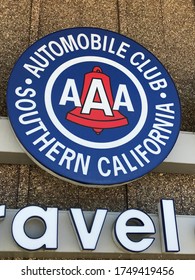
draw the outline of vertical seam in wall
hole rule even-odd
[[[195,82],[193,82],[194,88],[193,95],[192,99],[193,97],[193,102],[194,104],[193,109],[194,107],[193,113],[194,117],[193,122],[193,129],[192,129],[195,134]]]
[[[119,2],[119,0],[116,0],[117,11],[117,15],[118,27],[118,33],[122,32],[121,31],[120,20],[120,10],[119,5],[120,7]]]
[[[32,4],[33,0],[31,0],[30,7],[30,12],[29,21],[29,25],[28,36],[29,34],[28,41],[28,45],[30,45],[31,30],[31,25],[32,11]]]
[[[18,177],[17,196],[16,207],[20,207],[28,204],[29,198],[30,171],[30,167],[29,166],[25,167],[26,166],[21,167],[21,165],[18,169]],[[29,45],[33,44],[37,39],[38,41],[39,34],[39,30],[40,12],[41,0],[31,0],[30,9],[29,29]],[[21,185],[23,184],[21,177],[22,167],[26,172],[27,170],[28,174],[26,174],[26,182],[24,182],[25,186]]]
[[[129,205],[128,200],[128,186],[126,183],[125,188],[125,197],[126,195],[125,200],[126,206],[125,204],[125,209],[128,209],[128,203]]]
[[[193,95],[192,99],[193,97],[193,105],[194,103],[193,109],[194,107],[193,113],[194,119],[193,120],[193,124],[191,125],[193,125],[192,129],[194,133],[195,131],[195,82],[193,82],[193,89],[194,87]],[[193,1],[192,5],[193,3],[192,8],[195,14],[195,0],[193,0]]]
[[[16,204],[15,206],[17,209],[19,200],[19,195],[20,181],[20,165],[17,165],[17,170],[18,174],[17,179],[17,183],[16,198]]]
[[[193,111],[193,115],[194,117],[192,125],[193,126],[192,129],[194,133],[195,131],[195,82],[193,82],[193,89],[194,87],[193,96],[192,97],[194,106],[192,107],[194,108]],[[192,8],[195,14],[195,0],[193,0],[192,7]],[[195,76],[194,77],[195,79]]]
[[[164,6],[164,0],[160,0],[160,4],[161,16],[162,22],[163,34],[163,38],[165,49],[167,49],[166,42],[165,30],[164,17],[163,4]]]
[[[26,206],[28,203],[29,184],[29,179],[30,181],[29,174],[29,166],[24,165],[20,165],[19,167],[18,174],[17,193],[17,196],[16,207],[19,208]]]
[[[27,202],[26,200],[28,206],[29,203],[29,197],[31,185],[31,179],[30,181],[31,177],[31,164],[29,167],[28,181],[28,185],[27,196]]]
[[[41,4],[41,0],[32,0],[31,3],[31,11],[30,20],[29,37],[29,45],[30,45],[36,41],[39,37],[39,30],[40,14]]]

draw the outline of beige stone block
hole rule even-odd
[[[57,207],[60,209],[66,209],[72,207],[78,207],[78,187],[68,183],[53,176],[36,166],[31,166],[30,171],[29,189],[28,200],[28,204],[34,204],[47,207]]]
[[[150,174],[146,175],[139,179],[132,182],[128,185],[128,207],[131,208],[137,208],[144,211],[148,213],[157,213],[159,200],[160,194],[159,196],[158,182],[158,178],[154,173],[154,176],[151,172]],[[132,189],[133,191],[133,196],[132,193]]]
[[[98,208],[105,208],[109,210],[110,211],[123,211],[127,208],[126,197],[126,186],[121,186],[119,187],[112,187],[100,188],[80,187],[79,190],[79,207],[80,207],[85,210],[95,210]]]
[[[182,189],[181,197],[182,205],[182,214],[195,215],[195,176],[190,176],[183,182]]]
[[[17,206],[17,189],[19,177],[19,166],[17,165],[9,165],[4,164],[0,165],[0,204],[6,204],[7,208],[16,208]]]
[[[12,0],[2,0],[0,3],[0,116],[7,116],[5,98],[8,78],[10,74],[15,62],[18,58],[21,53],[26,49],[29,43],[29,30],[30,22],[31,0],[10,1]]]
[[[118,31],[118,25],[117,8],[116,1],[112,0],[110,1],[98,0],[100,1],[90,0],[92,1],[84,0],[73,0],[75,1],[67,0],[46,0],[41,2],[40,18],[39,35],[41,37],[47,34],[61,29],[73,27],[84,27],[88,26],[109,29],[114,31]]]
[[[181,80],[176,83],[177,89],[180,97],[181,105],[181,111],[182,115],[181,122],[181,129],[179,130],[186,131],[190,131],[194,132],[195,130],[195,97],[194,93],[195,85],[195,81],[191,80],[190,82],[187,78],[187,80],[183,79],[185,80]]]
[[[179,80],[184,80],[184,79],[189,81],[194,79],[194,71],[195,49],[195,24],[194,1],[188,0],[183,0],[177,1],[173,0],[169,1],[163,1],[163,7],[162,5],[163,13],[163,20],[165,41],[167,56],[167,64],[170,71],[174,79]]]
[[[133,39],[141,44],[158,57],[161,61],[165,59],[165,55],[164,48],[165,50],[164,41],[164,37],[163,20],[161,2],[160,0],[152,1],[154,0],[149,0],[145,1],[141,0],[131,0],[133,1],[125,0],[119,0],[119,9],[120,31],[121,33]]]
[[[134,207],[147,212],[148,213],[158,213],[158,204],[160,201],[160,199],[174,199],[176,208],[177,214],[186,213],[189,211],[182,205],[182,196],[184,195],[182,187],[184,183],[188,181],[192,177],[189,175],[174,174],[152,173],[152,172],[135,181],[128,185],[128,205],[134,205]],[[132,195],[132,187],[134,191],[133,198]],[[136,196],[135,194],[136,191]]]
[[[160,199],[174,199],[177,214],[191,214],[195,215],[195,205],[192,203],[195,202],[195,190],[194,192],[195,177],[194,175],[174,174],[152,173],[152,172],[128,185],[128,202],[129,206],[133,204],[135,208],[138,208],[145,211],[149,213],[158,213],[158,204],[160,201]],[[136,190],[136,196],[131,197],[132,189],[134,194]]]

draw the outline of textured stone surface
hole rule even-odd
[[[19,166],[17,165],[0,165],[0,204],[6,204],[7,208],[16,208],[17,206],[17,192],[19,180]]]
[[[11,72],[11,70],[19,56],[28,46],[29,42],[30,12],[31,14],[31,1],[29,0],[11,1],[13,0],[2,0],[0,3],[0,38],[0,116],[6,116],[6,112],[5,97],[7,85],[8,78]]]
[[[94,188],[90,189],[89,187],[80,187],[79,192],[79,207],[82,207],[82,209],[87,210],[94,210],[98,208],[105,208],[109,210],[107,211],[123,211],[127,208],[126,197],[126,187],[124,186],[119,186],[121,187],[104,188],[106,189],[98,188]]]
[[[134,0],[130,1],[126,0],[119,0],[119,12],[120,28],[120,32],[140,43],[156,55],[161,59],[163,59],[165,54],[164,35],[163,21],[162,6],[162,1],[158,0],[155,1],[151,0],[144,1],[142,0]]]
[[[29,186],[30,167],[27,165],[20,165],[19,168],[19,177],[18,182],[17,199],[17,208],[20,208],[26,206],[28,204]]]
[[[187,79],[179,80],[177,83],[175,78],[175,80],[176,86],[180,96],[182,118],[181,119],[181,130],[185,131],[189,131],[194,132],[195,130],[195,80],[190,79],[190,80]]]
[[[128,189],[128,207],[133,207],[141,209],[149,213],[158,213],[158,204],[161,199],[174,199],[176,208],[176,214],[191,214],[195,215],[195,204],[192,203],[195,201],[195,176],[193,175],[172,174],[154,173],[150,173],[142,178],[129,184]]]
[[[53,206],[58,207],[61,209],[66,209],[72,207],[78,207],[78,200],[79,202],[78,193],[78,187],[70,184],[55,177],[49,174],[36,166],[31,166],[30,170],[29,189],[28,200],[28,204],[34,204],[42,206]]]
[[[92,188],[79,186],[75,186],[59,179],[54,177],[36,166],[30,166],[29,180],[28,197],[26,197],[26,203],[31,204],[37,204],[44,207],[51,206],[59,207],[61,209],[67,209],[71,207],[80,207],[84,210],[94,210],[97,208],[106,208],[110,211],[122,211],[127,208],[126,199],[126,186],[121,187],[107,188],[104,189],[100,188]],[[21,201],[24,197],[21,192],[20,197]]]
[[[41,0],[31,0],[31,18],[30,23],[29,38],[29,43],[30,45],[34,42],[38,40],[39,38],[38,33],[39,35],[38,29],[39,31],[39,22],[40,12]]]
[[[117,32],[118,28],[117,6],[115,0],[106,1],[102,0],[97,1],[93,0],[88,1],[86,0],[77,0],[73,1],[69,0],[46,0],[41,2],[40,18],[39,35],[41,37],[49,33],[60,29],[74,27],[84,27],[88,26],[97,27],[113,30]]]
[[[36,166],[0,165],[0,180],[1,204],[5,203],[8,208],[15,208],[33,204],[43,206],[54,206],[63,209],[67,209],[71,207],[80,207],[85,210],[94,210],[97,208],[106,208],[110,211],[123,211],[128,208],[137,208],[150,213],[157,213],[160,199],[165,198],[169,198],[174,199],[176,207],[177,214],[186,214],[195,215],[195,175],[170,174],[158,173],[151,173],[125,186],[115,187],[102,189],[100,188],[90,188],[72,185],[54,177]]]
[[[185,0],[175,1],[163,1],[163,7],[162,5],[163,13],[163,23],[164,29],[165,43],[167,55],[167,64],[173,77],[178,80],[188,80],[188,82],[193,80],[194,71],[195,49],[194,47],[195,43],[195,8],[194,1],[187,1]]]

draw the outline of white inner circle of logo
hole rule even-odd
[[[48,115],[55,126],[64,136],[76,143],[90,148],[103,149],[115,148],[125,144],[134,138],[141,130],[145,123],[147,117],[148,109],[148,105],[146,95],[144,90],[142,86],[136,77],[126,68],[120,64],[116,62],[106,58],[93,56],[83,56],[85,57],[80,57],[72,59],[62,64],[53,72],[48,81],[45,90],[45,105]],[[95,142],[86,140],[79,137],[70,132],[68,129],[63,126],[56,116],[52,104],[52,90],[55,82],[59,75],[64,71],[73,65],[84,62],[99,62],[107,64],[114,67],[122,72],[133,82],[137,89],[139,93],[141,100],[141,114],[139,120],[133,130],[123,137],[117,140],[106,142]]]

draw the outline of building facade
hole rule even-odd
[[[14,65],[21,54],[34,42],[48,34],[61,29],[75,27],[94,27],[106,29],[117,32],[131,38],[141,44],[155,55],[162,63],[169,72],[177,88],[181,102],[182,118],[180,130],[190,136],[190,142],[189,147],[186,139],[182,140],[182,145],[178,144],[178,148],[173,157],[181,157],[191,149],[191,156],[195,155],[195,144],[193,133],[195,129],[195,68],[194,64],[195,58],[195,2],[191,0],[149,0],[145,1],[139,0],[112,0],[108,1],[80,0],[71,1],[67,0],[22,0],[16,1],[0,0],[0,9],[1,38],[0,45],[0,119],[2,127],[4,121],[8,124],[6,102],[6,91],[9,76]],[[70,208],[81,208],[85,211],[94,211],[98,208],[106,208],[110,212],[122,212],[130,208],[136,208],[148,213],[158,214],[158,204],[161,199],[174,199],[177,215],[195,215],[195,165],[187,159],[184,163],[171,161],[137,180],[122,186],[103,188],[91,188],[75,185],[59,179],[46,172],[29,160],[21,153],[21,159],[11,151],[4,151],[1,146],[0,175],[0,204],[5,204],[8,209],[19,209],[31,205],[35,205],[43,207],[57,207],[61,210],[66,210]],[[188,254],[180,255],[156,254],[150,253],[141,256],[135,253],[118,253],[116,255],[112,254],[112,258],[127,258],[131,259],[142,258],[189,258]],[[0,138],[6,139],[6,135],[0,133]],[[1,131],[8,133],[7,127]],[[195,254],[190,254],[190,258],[195,258]],[[93,254],[84,256],[93,258]],[[61,254],[61,258],[69,256]],[[41,257],[48,258],[43,253]],[[54,252],[52,257],[57,258]],[[7,256],[2,253],[2,258]],[[77,258],[77,254],[71,257]],[[0,143],[4,143],[2,139]]]

